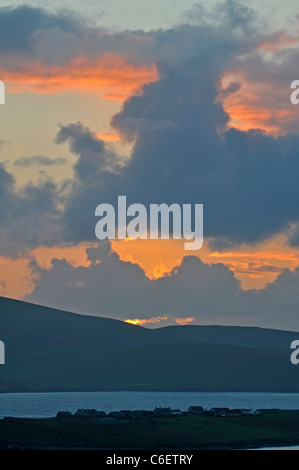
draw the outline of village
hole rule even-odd
[[[223,407],[215,407],[208,410],[203,408],[202,406],[190,406],[187,411],[182,411],[179,409],[172,409],[169,407],[157,407],[153,410],[128,410],[112,411],[108,413],[94,409],[79,409],[73,414],[68,411],[61,411],[57,413],[56,418],[61,419],[74,417],[91,418],[98,419],[104,422],[111,422],[115,421],[130,422],[137,418],[145,418],[173,417],[185,415],[193,415],[215,417],[227,417],[253,415],[260,415],[271,412],[271,413],[280,411],[276,409],[260,409],[256,410],[248,409],[231,409]]]

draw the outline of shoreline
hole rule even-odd
[[[189,452],[206,451],[230,451],[234,450],[239,451],[248,451],[271,450],[279,448],[283,450],[287,450],[292,447],[299,447],[299,441],[286,444],[277,442],[272,444],[268,442],[264,442],[259,445],[256,444],[252,446],[246,445],[239,447],[235,445],[229,446],[225,445],[213,446],[215,445],[207,446],[185,447],[154,447],[150,448],[124,447],[99,447],[77,446],[60,446],[54,445],[44,446],[36,444],[16,443],[8,443],[5,445],[0,445],[0,451],[5,450],[43,450],[47,451],[54,450],[74,450],[87,451],[118,452],[130,451],[133,452],[148,452],[153,451],[162,452],[174,452],[172,451],[182,452],[191,451]]]

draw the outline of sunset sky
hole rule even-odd
[[[115,318],[150,327],[178,324],[211,324],[244,325],[299,330],[298,314],[299,270],[299,107],[290,103],[290,82],[299,79],[299,9],[297,0],[248,2],[230,0],[221,2],[119,0],[85,1],[46,1],[1,1],[0,16],[0,78],[6,85],[6,105],[0,105],[0,295],[80,313]],[[114,203],[120,194],[125,194],[131,203],[199,203],[204,205],[204,244],[199,251],[185,252],[183,240],[124,240],[99,243],[95,236],[95,207],[102,202]]]

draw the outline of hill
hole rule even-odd
[[[298,368],[290,363],[290,343],[299,337],[299,333],[250,327],[206,326],[178,326],[149,329],[112,319],[70,313],[15,300],[0,297],[0,338],[6,345],[6,364],[0,366],[0,392],[45,391],[137,390],[241,391],[299,392]]]

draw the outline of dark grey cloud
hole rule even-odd
[[[114,152],[112,148],[99,138],[88,128],[81,123],[75,123],[61,127],[55,139],[57,144],[67,143],[71,152],[78,158],[74,166],[74,174],[75,178],[69,182],[69,188],[67,192],[67,196],[64,201],[64,211],[62,217],[63,228],[61,235],[66,242],[78,242],[95,239],[95,207],[102,202],[108,202],[107,199],[114,203],[116,202],[119,188],[119,182],[122,178],[121,170],[124,164],[122,159]]]
[[[131,157],[123,161],[113,149],[81,122],[61,126],[55,139],[58,145],[67,144],[76,158],[73,178],[58,186],[48,179],[17,189],[13,176],[1,164],[0,169],[0,252],[14,256],[36,246],[95,240],[95,207],[102,202],[116,203],[117,195],[127,194],[128,203],[204,203],[204,236],[213,238],[215,245],[256,241],[285,230],[291,235],[293,244],[298,242],[298,154],[299,132],[274,137],[257,130],[245,132],[228,128],[229,119],[218,97],[242,92],[241,81],[234,80],[222,89],[222,77],[234,68],[242,69],[247,77],[264,85],[268,79],[278,86],[290,77],[284,71],[297,56],[297,52],[281,51],[266,63],[260,56],[257,49],[266,36],[252,10],[237,2],[226,1],[211,15],[193,13],[193,22],[170,29],[150,32],[109,32],[99,29],[88,29],[72,17],[50,15],[44,11],[27,7],[0,10],[0,40],[2,51],[17,51],[32,54],[36,59],[59,64],[81,54],[94,58],[105,52],[117,52],[138,63],[156,62],[160,80],[144,86],[138,94],[127,99],[122,108],[112,119],[112,124],[123,137],[134,143]],[[273,284],[259,291],[243,291],[230,270],[222,265],[208,266],[190,255],[168,276],[151,282],[139,266],[121,261],[115,253],[110,253],[109,244],[101,244],[98,249],[88,249],[91,267],[73,267],[64,260],[53,260],[51,269],[42,269],[33,263],[32,268],[38,275],[35,290],[27,300],[83,313],[122,318],[162,316],[176,317],[194,316],[197,321],[248,324],[281,328],[298,329],[297,308],[299,270],[282,272]],[[15,37],[8,33],[8,25],[17,31]]]
[[[152,203],[204,203],[204,236],[213,238],[217,247],[238,242],[254,242],[287,229],[299,220],[298,205],[299,188],[297,178],[299,161],[297,157],[299,134],[295,133],[276,137],[265,135],[261,130],[241,131],[228,128],[229,118],[219,100],[219,94],[242,93],[241,83],[233,81],[222,91],[222,78],[233,67],[242,63],[245,71],[253,65],[259,64],[257,73],[272,80],[271,63],[264,68],[256,48],[265,38],[259,23],[251,9],[237,2],[226,1],[211,15],[202,15],[192,24],[181,25],[169,30],[113,33],[97,29],[86,29],[72,18],[59,17],[61,22],[41,10],[23,8],[3,10],[1,14],[14,15],[28,14],[32,16],[30,31],[39,28],[39,36],[32,40],[33,52],[46,60],[46,50],[41,48],[43,34],[58,34],[59,40],[65,47],[61,34],[70,35],[70,57],[77,51],[90,51],[90,57],[103,51],[130,54],[132,61],[156,62],[160,78],[156,82],[145,85],[139,93],[126,99],[120,112],[113,117],[112,124],[123,137],[135,143],[129,159],[121,159],[114,150],[81,122],[61,126],[55,139],[57,144],[68,144],[70,150],[76,157],[73,180],[64,183],[64,190],[50,182],[29,186],[19,193],[10,182],[2,203],[11,216],[0,221],[0,225],[7,235],[2,240],[14,240],[20,232],[16,220],[23,221],[21,207],[27,208],[27,222],[21,246],[58,241],[77,242],[95,239],[95,207],[102,202],[116,203],[118,195],[127,195],[128,203],[139,202],[148,205]],[[60,50],[49,41],[53,55],[49,60],[63,60],[55,55]],[[274,61],[272,70],[278,70],[279,62]],[[64,207],[60,213],[57,209],[57,201]],[[6,170],[5,176],[3,182],[10,178]],[[9,236],[10,230],[15,230],[13,237]],[[77,38],[72,49],[72,38]]]
[[[29,183],[20,189],[17,189],[14,178],[5,168],[2,163],[0,166],[0,197],[1,201],[0,208],[0,253],[15,257],[29,249],[42,245],[52,245],[58,243],[61,238],[61,213],[58,208],[60,200],[60,194],[54,182],[49,179],[45,179],[35,184]]]
[[[34,292],[27,299],[37,303],[41,301],[45,304],[89,314],[116,317],[123,319],[135,317],[142,318],[165,314],[172,316],[187,315],[212,315],[219,311],[219,306],[221,302],[223,314],[229,313],[234,300],[234,296],[238,296],[240,288],[239,283],[228,269],[222,265],[207,266],[194,257],[188,257],[184,259],[180,267],[176,268],[169,276],[153,281],[146,277],[142,269],[136,264],[121,261],[115,252],[111,252],[109,243],[102,242],[97,248],[91,248],[86,250],[91,263],[90,267],[73,267],[64,260],[53,260],[51,270],[42,269],[35,265],[32,266],[39,276]],[[55,305],[50,293],[55,291]]]
[[[95,238],[94,232],[95,222],[94,217],[95,203],[98,199],[99,193],[104,194],[111,190],[111,184],[116,184],[116,176],[121,171],[123,164],[119,156],[106,144],[87,128],[79,123],[61,126],[55,140],[57,144],[68,143],[71,151],[76,155],[77,159],[74,165],[74,178],[70,178],[59,183],[55,183],[46,173],[40,171],[41,181],[30,182],[21,188],[17,186],[13,175],[6,169],[4,163],[0,164],[0,254],[6,254],[14,256],[41,245],[50,246],[64,242],[79,242]],[[20,157],[13,163],[24,168],[34,166],[39,167],[53,165],[64,164],[67,159],[61,158],[51,159],[44,156]]]
[[[31,36],[35,31],[42,30],[47,30],[55,27],[65,31],[77,32],[83,28],[82,20],[69,13],[52,14],[40,8],[23,5],[16,7],[4,7],[0,8],[0,53],[7,52],[32,52],[31,41]]]
[[[298,187],[296,183],[298,134],[289,134],[277,137],[269,136],[258,130],[244,132],[228,128],[229,118],[219,100],[219,95],[240,92],[241,83],[233,81],[222,91],[221,81],[224,74],[239,61],[247,59],[262,62],[256,48],[263,38],[260,24],[252,10],[237,2],[227,1],[217,8],[211,16],[203,15],[195,25],[183,25],[168,31],[151,32],[149,44],[140,40],[138,46],[146,58],[156,53],[156,59],[160,79],[143,87],[142,92],[127,99],[121,111],[112,118],[112,126],[129,141],[135,141],[131,157],[127,164],[121,169],[116,155],[86,127],[78,123],[61,128],[56,140],[59,144],[68,141],[70,149],[78,158],[75,168],[76,182],[71,199],[67,202],[64,221],[67,240],[94,239],[94,209],[101,202],[115,202],[118,194],[126,194],[129,202],[154,203],[204,203],[205,236],[212,237],[220,244],[233,244],[237,242],[255,242],[285,229],[299,218],[296,201],[298,197]],[[123,37],[122,45],[128,44]],[[113,47],[111,42],[105,46]]]
[[[94,225],[91,215],[99,202],[115,202],[117,195],[126,194],[129,202],[140,202],[147,206],[152,203],[204,203],[204,234],[222,244],[231,244],[242,242],[255,242],[285,230],[299,218],[297,202],[299,195],[297,176],[299,170],[297,154],[299,134],[291,134],[275,137],[266,134],[259,130],[253,130],[246,132],[227,128],[229,118],[216,98],[219,85],[219,77],[213,66],[211,71],[205,66],[203,75],[201,63],[186,62],[175,67],[161,67],[161,80],[145,86],[142,94],[129,98],[125,103],[121,112],[114,116],[112,123],[118,131],[130,139],[135,138],[135,142],[130,160],[120,173],[104,173],[104,165],[117,160],[115,155],[105,153],[102,161],[103,148],[98,148],[91,159],[89,150],[81,139],[81,130],[77,134],[73,132],[71,137],[75,150],[71,145],[70,150],[80,155],[77,167],[77,175],[80,185],[75,198],[69,201],[66,214],[66,225],[75,218],[82,229],[82,236],[92,239],[94,235],[90,228]],[[90,174],[87,186],[81,176]],[[69,233],[75,233],[73,226]]]
[[[220,42],[220,37],[225,44],[226,54],[229,54],[231,48],[243,53],[259,43],[265,37],[265,25],[261,23],[254,11],[237,1],[226,1],[217,5],[212,11],[196,7],[185,16],[186,20],[172,28],[165,30],[161,29],[145,32],[141,30],[129,31],[111,31],[104,28],[82,28],[78,31],[69,31],[65,28],[41,29],[32,36],[32,43],[36,56],[43,61],[60,63],[82,55],[87,55],[92,59],[104,53],[111,52],[122,55],[137,63],[149,63],[166,62],[170,64],[174,64],[181,60],[207,54],[214,49],[215,45]],[[238,44],[234,39],[238,38]]]
[[[67,158],[56,157],[58,158],[50,158],[46,156],[42,155],[35,155],[37,156],[25,157],[21,157],[14,161],[14,165],[24,168],[30,167],[33,166],[48,166],[63,165],[67,162]]]
[[[99,177],[103,177],[103,173],[113,173],[118,172],[121,167],[121,160],[116,153],[109,149],[109,146],[102,140],[97,137],[89,128],[79,122],[60,127],[60,129],[55,139],[56,144],[68,142],[70,151],[78,157],[77,161],[74,166],[74,170],[77,177],[80,181],[89,184],[92,182],[96,182]]]

